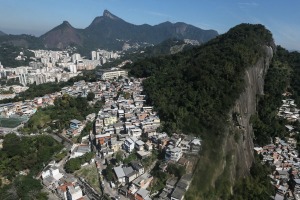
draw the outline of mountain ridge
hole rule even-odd
[[[0,36],[2,36],[7,35],[7,34],[1,31],[0,32]]]
[[[63,21],[62,23],[48,31],[39,37],[24,34],[18,35],[4,35],[0,36],[0,43],[10,43],[17,46],[34,49],[46,48],[49,49],[64,49],[69,46],[73,46],[77,47],[78,52],[84,55],[89,55],[91,51],[98,49],[115,50],[122,50],[124,43],[134,46],[138,45],[144,47],[152,44],[156,45],[166,40],[173,38],[181,40],[185,39],[196,40],[201,44],[206,42],[215,37],[218,36],[218,32],[214,30],[204,30],[195,26],[181,22],[172,23],[167,21],[156,25],[143,24],[139,25],[132,24],[113,14],[106,10],[104,10],[103,15],[95,17],[93,21],[85,28],[82,29],[73,27],[68,21]]]
[[[95,17],[89,26],[83,29],[74,28],[71,24],[65,21],[60,25],[47,32],[40,37],[45,45],[50,48],[63,48],[69,45],[77,45],[90,49],[101,48],[117,50],[116,49],[120,50],[126,40],[133,43],[146,43],[157,44],[169,38],[186,39],[192,39],[203,43],[217,36],[218,32],[214,30],[204,30],[195,26],[181,22],[173,23],[169,22],[165,22],[152,26],[148,24],[137,25],[129,23],[106,10],[104,10],[103,15]],[[71,34],[67,36],[63,33],[65,28],[62,24],[68,25],[70,26],[68,30]],[[60,38],[64,38],[63,42]]]
[[[71,44],[73,44],[82,45],[83,39],[82,41],[82,37],[78,31],[80,29],[76,29],[67,21],[63,21],[63,23],[58,26],[55,27],[46,33],[39,37],[43,40],[42,41],[46,48],[55,48],[62,49]]]

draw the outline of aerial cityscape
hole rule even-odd
[[[296,20],[299,14],[294,12],[299,3],[288,5],[276,0],[272,11],[260,12],[270,7],[266,2],[256,1],[247,2],[193,1],[188,5],[182,1],[148,2],[130,1],[91,1],[87,3],[68,1],[38,2],[31,0],[26,3],[13,0],[4,2],[0,9],[0,91],[0,199],[11,200],[28,199],[49,200],[151,200],[196,200],[200,199],[249,200],[300,200],[300,51],[299,25]],[[22,16],[25,10],[19,10],[22,5],[28,14]],[[282,11],[282,15],[278,17],[278,11]],[[11,11],[16,3],[20,4]]]

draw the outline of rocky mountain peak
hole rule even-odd
[[[108,19],[116,20],[120,19],[120,18],[114,15],[110,12],[108,10],[104,10],[103,15],[103,17],[110,18]]]
[[[0,32],[0,36],[3,36],[7,34],[1,31]]]
[[[65,27],[68,27],[73,28],[71,24],[67,21],[63,21],[63,23],[61,25]]]

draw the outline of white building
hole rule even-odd
[[[98,75],[99,75],[101,79],[105,80],[117,78],[121,76],[128,76],[128,72],[124,70],[100,70],[98,71]]]
[[[170,160],[175,161],[177,162],[182,156],[182,152],[181,148],[172,146],[173,145],[169,145],[166,150],[165,157],[166,160]]]
[[[142,130],[139,128],[133,128],[135,129],[130,129],[130,134],[132,137],[136,137],[137,138],[141,136],[142,134]]]
[[[135,146],[135,141],[138,139],[134,138],[127,138],[124,142],[123,146],[126,151],[128,152],[132,152]]]
[[[73,200],[77,200],[81,198],[82,196],[83,198],[83,194],[81,189],[79,185],[75,186],[68,186],[67,196],[66,200],[72,199]]]
[[[75,146],[74,150],[71,155],[70,158],[74,158],[82,156],[85,154],[90,152],[91,150],[89,145],[80,145],[76,147]]]
[[[42,179],[46,179],[44,178],[51,176],[56,180],[57,180],[57,181],[63,177],[63,174],[60,173],[58,168],[56,167],[51,167],[51,168],[47,170],[42,172]]]

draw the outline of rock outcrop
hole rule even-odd
[[[253,139],[254,135],[252,126],[250,122],[251,116],[256,113],[257,101],[257,95],[264,95],[264,79],[270,64],[271,60],[273,56],[273,50],[276,47],[265,46],[265,56],[260,58],[255,65],[248,68],[245,73],[245,89],[236,102],[230,113],[230,125],[227,130],[225,134],[223,146],[223,158],[228,158],[221,161],[221,169],[216,177],[223,176],[225,170],[230,182],[233,183],[237,178],[244,177],[249,175],[249,170],[252,164],[254,158],[253,151]]]

